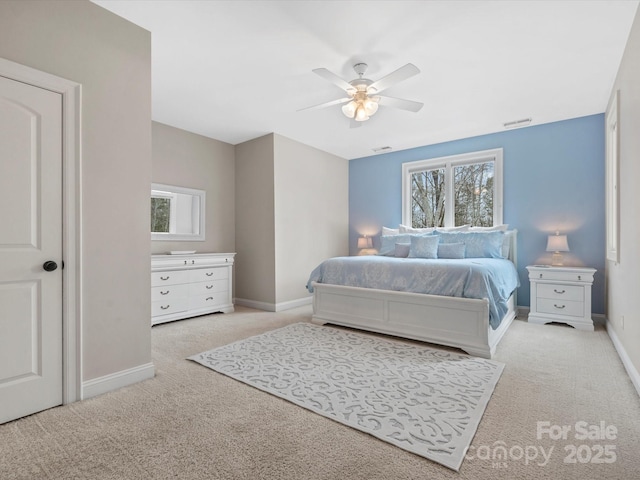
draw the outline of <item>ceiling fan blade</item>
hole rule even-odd
[[[409,63],[380,79],[369,86],[368,89],[372,91],[372,93],[377,93],[399,82],[400,82],[420,73],[420,70],[413,64]]]
[[[424,104],[420,102],[413,101],[392,97],[384,96],[380,96],[378,101],[379,105],[406,110],[414,112],[418,112],[422,108]]]
[[[326,80],[334,84],[343,90],[347,92],[355,90],[353,86],[335,74],[325,68],[320,68],[312,70],[312,71]]]
[[[345,98],[343,98],[331,101],[316,105],[307,107],[298,110],[296,111],[312,110],[319,109],[331,106],[340,104],[345,103],[351,100],[350,96]]]

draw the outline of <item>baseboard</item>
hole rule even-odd
[[[291,309],[311,304],[313,299],[312,295],[307,297],[305,297],[291,301],[283,302],[276,304],[276,310],[277,312]]]
[[[608,334],[611,339],[616,350],[632,382],[639,396],[640,394],[640,374],[631,361],[631,360],[610,323],[607,319],[606,324],[606,329]]]
[[[595,325],[599,325],[604,326],[606,327],[607,323],[606,315],[602,314],[593,314],[593,312],[591,316]]]
[[[278,304],[256,301],[247,299],[237,298],[234,299],[234,304],[265,311],[278,312],[287,310],[310,304],[312,303],[312,296],[302,298],[290,301],[277,303]]]
[[[82,383],[82,399],[87,399],[93,397],[148,379],[153,378],[155,374],[155,366],[151,363],[149,363],[100,377]]]
[[[516,310],[517,314],[516,319],[526,321],[528,317],[528,315],[530,311],[530,307],[526,306],[517,306]]]

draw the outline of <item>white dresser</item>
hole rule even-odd
[[[582,330],[595,330],[591,316],[591,288],[596,270],[592,268],[572,267],[561,267],[540,265],[526,266],[529,272],[530,288],[530,311],[528,317],[528,322],[542,324],[553,322],[561,322]]]
[[[152,325],[169,321],[205,314],[217,312],[229,313],[234,311],[232,300],[232,269],[235,253],[205,253],[185,255],[151,255],[151,279]]]

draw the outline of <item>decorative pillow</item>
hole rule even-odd
[[[461,259],[465,258],[465,243],[438,243],[437,254],[438,258],[447,259]]]
[[[437,251],[439,240],[439,236],[435,235],[412,235],[411,238],[410,250],[408,256],[414,258],[424,258],[433,259],[437,258]]]
[[[439,232],[441,243],[465,243],[465,258],[504,258],[502,252],[504,232],[500,231],[491,231],[487,232]]]
[[[394,229],[382,226],[382,234],[383,236],[392,235],[398,235],[399,233],[399,229]]]
[[[410,244],[410,234],[402,234],[400,235],[384,235],[380,237],[380,247],[378,255],[387,256],[395,256],[395,243],[403,243]]]
[[[395,246],[395,257],[404,258],[408,257],[409,256],[411,244],[407,243],[396,243]]]

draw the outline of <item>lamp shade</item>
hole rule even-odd
[[[568,244],[567,237],[566,235],[559,235],[549,235],[547,244],[546,251],[551,252],[566,252],[570,251]]]
[[[358,238],[357,247],[359,249],[372,248],[372,240],[370,237],[362,236]]]

